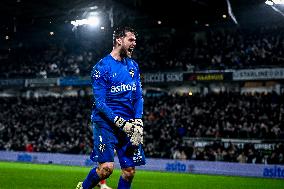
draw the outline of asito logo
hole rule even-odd
[[[134,83],[135,84],[130,85],[132,84],[123,84],[116,86],[111,86],[111,93],[123,92],[128,91],[135,91],[136,89],[136,84]]]
[[[172,171],[185,172],[186,170],[186,164],[176,161],[173,163],[167,163],[166,166],[165,170],[168,171]]]
[[[275,166],[273,167],[265,167],[263,170],[263,176],[266,177],[278,177],[282,178],[280,177],[284,178],[284,169],[281,169],[283,168],[279,166]]]

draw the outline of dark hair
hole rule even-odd
[[[135,33],[134,34],[137,38],[138,34],[135,30],[135,29],[129,26],[120,26],[122,27],[118,27],[114,30],[113,35],[113,44],[115,44],[116,40],[117,39],[121,37],[125,37],[127,32]]]

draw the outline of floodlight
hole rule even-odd
[[[87,19],[87,23],[85,23],[91,26],[98,26],[99,22],[99,18],[96,16],[92,16]]]
[[[264,3],[268,5],[273,6],[274,3],[272,1],[268,0]]]
[[[284,5],[284,0],[272,0],[273,3],[277,5]]]
[[[277,5],[284,5],[284,0],[268,0],[264,3],[271,6],[273,6],[274,4]]]
[[[99,17],[95,16],[92,16],[86,19],[71,21],[71,24],[75,26],[86,25],[94,26],[98,26],[99,22]]]

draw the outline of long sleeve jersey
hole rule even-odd
[[[125,58],[121,61],[116,60],[109,54],[98,62],[93,68],[91,75],[93,94],[94,98],[93,99],[92,113],[91,120],[94,121],[99,121],[114,122],[115,117],[118,116],[122,117],[126,120],[137,118],[142,118],[143,110],[143,101],[142,90],[139,71],[138,64],[134,60],[129,58]]]

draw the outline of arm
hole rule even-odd
[[[106,96],[108,85],[109,77],[108,79],[108,74],[105,67],[101,66],[99,62],[98,65],[93,68],[91,76],[92,84],[94,99],[94,104],[98,110],[104,114],[107,118],[113,122],[114,122],[116,116],[112,109],[107,106],[106,103]]]
[[[137,74],[136,81],[136,91],[134,99],[134,103],[135,117],[137,119],[142,119],[143,111],[143,105],[144,101],[143,97],[142,88],[140,77],[140,75],[141,74]],[[139,69],[138,72],[139,73]]]
[[[142,88],[139,71],[138,69],[138,73],[136,79],[136,90],[134,98],[134,105],[135,115],[135,119],[129,120],[129,121],[135,125],[135,129],[131,138],[132,139],[132,143],[137,145],[136,146],[140,145],[138,144],[143,144],[143,123],[142,119],[143,111],[143,104],[144,102]]]

